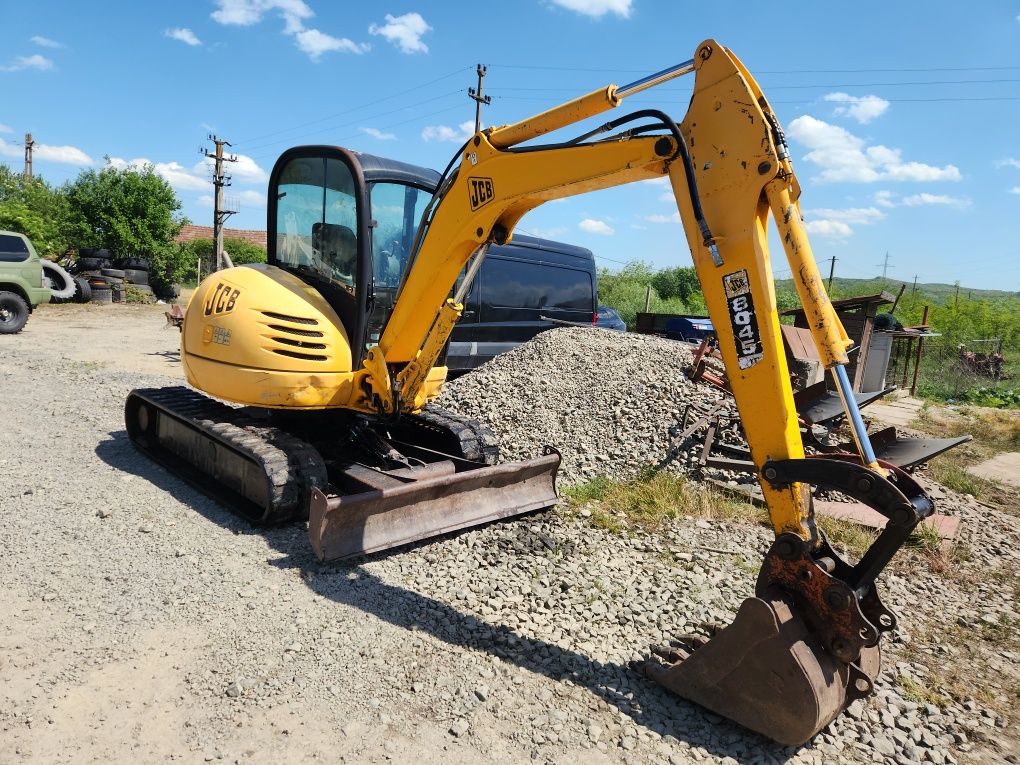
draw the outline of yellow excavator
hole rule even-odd
[[[332,146],[299,147],[283,153],[270,176],[268,210],[269,264],[226,269],[207,277],[192,297],[183,322],[182,362],[191,387],[133,390],[126,404],[126,426],[136,446],[258,523],[308,517],[310,543],[323,561],[351,557],[553,505],[559,456],[552,448],[528,461],[500,465],[496,439],[484,426],[431,405],[445,379],[444,351],[468,290],[490,245],[508,243],[521,216],[546,201],[638,181],[669,178],[776,535],[759,572],[754,595],[744,600],[733,622],[706,640],[686,637],[660,649],[637,669],[676,693],[784,744],[804,744],[854,700],[871,694],[879,667],[879,639],[897,623],[879,598],[875,579],[934,504],[905,472],[876,458],[845,371],[850,342],[828,299],[807,239],[798,202],[801,192],[779,121],[754,79],[734,54],[712,39],[698,45],[693,59],[622,87],[610,85],[515,124],[482,130],[467,141],[442,175]],[[805,456],[781,338],[767,239],[768,218],[774,219],[819,354],[841,394],[857,453]],[[874,508],[889,520],[883,532],[856,564],[841,559],[814,522],[812,486],[837,490]],[[663,111],[642,108],[561,143],[534,143],[537,138],[615,108],[627,97],[691,72],[696,76],[687,115],[680,123]]]

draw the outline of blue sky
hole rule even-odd
[[[486,64],[484,125],[511,123],[608,83],[623,84],[690,58],[700,40],[713,36],[736,53],[758,79],[788,131],[813,247],[824,272],[834,255],[839,276],[866,277],[880,274],[887,251],[890,277],[1020,291],[1020,1],[836,3],[653,2],[649,0],[516,0],[510,3],[341,3],[324,0],[227,0],[163,3],[0,0],[4,44],[0,52],[0,161],[20,169],[26,130],[35,136],[35,172],[55,184],[75,177],[83,167],[149,161],[174,185],[192,222],[208,224],[212,216],[210,175],[198,151],[211,131],[230,141],[240,161],[229,167],[235,183],[227,192],[242,208],[228,226],[264,229],[266,177],[279,153],[292,145],[329,142],[442,170],[473,123],[474,103],[466,96],[478,63]],[[547,205],[526,216],[519,229],[590,247],[608,268],[636,258],[664,266],[691,262],[667,189],[647,182]],[[629,98],[617,112],[657,107],[682,118],[692,82],[686,78]]]

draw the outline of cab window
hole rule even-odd
[[[280,173],[277,189],[277,204],[275,261],[278,265],[295,269],[335,284],[353,295],[356,291],[357,277],[357,204],[354,179],[347,165],[336,158],[306,157],[290,160]]]
[[[400,184],[378,182],[371,187],[372,216],[375,222],[373,237],[373,269],[376,288],[398,287],[412,248],[417,224],[433,194],[415,187]]]

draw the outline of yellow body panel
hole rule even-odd
[[[280,268],[259,264],[223,270],[206,278],[193,294],[185,316],[182,338],[182,361],[189,384],[216,397],[243,404],[272,408],[313,409],[340,407],[371,411],[371,402],[355,390],[356,373],[352,368],[351,345],[341,320],[319,292],[294,275]],[[446,367],[432,368],[423,387],[423,401],[436,397],[446,376]]]

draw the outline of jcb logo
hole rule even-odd
[[[204,304],[204,312],[205,316],[226,314],[232,311],[239,296],[240,291],[224,283],[219,283]]]
[[[494,186],[491,178],[484,178],[468,177],[470,205],[472,211],[476,210],[491,201],[494,197]]]

